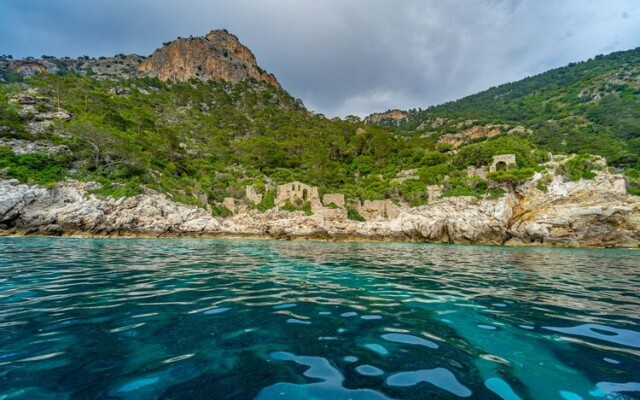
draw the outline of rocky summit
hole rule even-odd
[[[63,75],[69,72],[109,79],[126,79],[146,77],[156,77],[163,81],[184,82],[194,78],[202,81],[218,80],[236,83],[248,79],[262,81],[278,89],[282,89],[274,75],[268,73],[258,66],[256,59],[251,50],[242,44],[237,37],[225,30],[213,30],[203,37],[179,38],[173,41],[166,43],[149,57],[119,54],[112,57],[91,58],[86,56],[75,59],[67,57],[59,58],[47,55],[37,60],[31,57],[22,60],[0,59],[0,75],[5,77],[14,74],[26,78],[42,73]]]
[[[204,80],[221,80],[236,82],[250,78],[265,82],[277,88],[281,87],[274,75],[264,72],[257,64],[256,59],[252,52],[238,40],[236,36],[224,30],[214,30],[203,37],[180,38],[167,44],[156,51],[139,65],[138,70],[146,75],[158,77],[159,79],[183,82],[193,78]]]

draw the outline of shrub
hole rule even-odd
[[[313,212],[311,208],[311,204],[309,201],[305,201],[300,208],[301,211],[305,212],[305,214],[309,216],[313,215]]]
[[[281,210],[291,212],[297,211],[298,209],[287,199],[284,204],[280,208]]]
[[[347,215],[348,219],[356,221],[357,221],[363,222],[367,220],[355,209],[353,208],[347,208]]]
[[[121,183],[109,183],[105,184],[99,189],[93,191],[91,192],[101,196],[110,196],[116,198],[128,197],[132,197],[140,194],[143,192],[143,188],[140,183],[139,179],[134,179],[123,184]]]
[[[534,175],[534,168],[523,168],[521,169],[514,169],[506,171],[497,171],[490,173],[487,177],[495,182],[507,184],[511,186],[512,188],[530,178]]]
[[[262,212],[264,212],[275,207],[276,190],[268,190],[263,196],[261,202],[257,204],[257,209]]]
[[[8,148],[4,147],[0,147],[0,169],[5,169],[8,177],[17,179],[21,182],[31,182],[43,185],[48,185],[64,179],[66,174],[66,167],[69,161],[63,156],[51,156],[40,153],[32,153],[20,155],[16,155]]]
[[[571,181],[577,181],[581,179],[592,179],[597,175],[592,171],[595,169],[601,169],[593,161],[591,156],[581,155],[573,157],[565,162],[560,168],[560,171],[564,177],[569,179]]]
[[[503,189],[499,188],[492,188],[488,190],[487,195],[490,199],[496,199],[501,197],[504,196],[505,192]]]
[[[212,215],[224,218],[228,217],[234,214],[233,213],[233,212],[223,205],[219,205],[214,203],[215,204],[211,204]]]
[[[456,186],[442,192],[442,197],[451,197],[468,196],[481,197],[483,193],[476,190],[472,188],[467,186],[462,185],[460,186]]]
[[[537,182],[536,187],[539,190],[545,193],[549,192],[548,191],[548,186],[541,180]]]
[[[624,172],[628,179],[628,193],[633,195],[640,196],[640,169],[630,169]]]

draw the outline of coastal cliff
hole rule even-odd
[[[428,109],[392,110],[367,117],[329,118],[306,108],[303,102],[283,90],[275,77],[260,68],[253,53],[230,32],[215,29],[205,36],[181,38],[165,43],[149,57],[119,54],[112,57],[57,58],[53,56],[13,60],[12,56],[0,55],[0,235],[25,234],[122,236],[240,236],[337,240],[382,240],[463,243],[605,247],[639,247],[640,129],[640,49],[619,52],[563,67]]]
[[[111,197],[100,198],[90,192],[100,185],[70,181],[61,182],[51,188],[22,184],[14,180],[0,180],[0,235],[15,235],[150,236],[231,236],[297,239],[401,241],[509,245],[547,245],[571,247],[640,247],[640,198],[626,194],[624,177],[617,175],[600,174],[596,179],[565,183],[561,177],[556,177],[546,193],[536,188],[535,179],[519,187],[515,191],[497,199],[478,199],[474,197],[452,197],[438,200],[426,206],[399,209],[393,218],[377,218],[362,222],[350,220],[341,210],[329,209],[309,215],[299,211],[291,212],[275,208],[262,213],[256,210],[248,210],[226,218],[216,218],[201,208],[178,204],[162,194],[151,191],[134,197],[115,199]]]

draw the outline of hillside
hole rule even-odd
[[[488,135],[506,132],[514,127],[523,127],[516,136],[527,140],[539,148],[556,153],[598,154],[606,157],[609,163],[624,169],[640,167],[640,47],[632,50],[597,56],[587,61],[575,63],[515,82],[501,85],[459,100],[421,110],[411,110],[404,113],[401,119],[397,118],[399,111],[394,109],[394,116],[380,118],[386,114],[376,114],[371,122],[396,127],[401,133],[426,135],[445,143],[457,144],[454,135],[459,139],[473,127],[476,131],[466,140],[480,140]]]
[[[49,186],[63,179],[98,182],[97,195],[132,196],[149,188],[167,194],[176,201],[208,208],[220,216],[232,212],[222,204],[226,198],[243,199],[248,185],[264,197],[260,204],[246,204],[264,211],[274,206],[275,186],[296,180],[319,188],[319,193],[343,193],[354,208],[365,200],[389,199],[398,206],[426,205],[435,190],[439,196],[499,197],[544,168],[541,164],[550,161],[548,153],[581,153],[554,171],[570,180],[592,178],[605,164],[585,153],[604,155],[614,166],[625,170],[630,179],[629,191],[640,194],[638,160],[638,102],[640,66],[638,50],[614,54],[567,67],[423,111],[391,112],[391,120],[380,114],[368,121],[329,119],[307,110],[302,103],[283,90],[274,78],[259,68],[251,52],[227,31],[214,31],[203,38],[180,39],[166,44],[149,57],[119,55],[111,58],[70,60],[48,57],[38,60],[0,60],[0,169],[3,177]],[[469,170],[490,165],[495,155],[515,154],[515,162],[508,170],[476,175]],[[291,209],[308,207],[300,203]]]

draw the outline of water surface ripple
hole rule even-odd
[[[320,243],[257,240],[0,238],[0,399],[459,399],[640,399],[640,253],[632,250],[581,250],[404,244]]]

